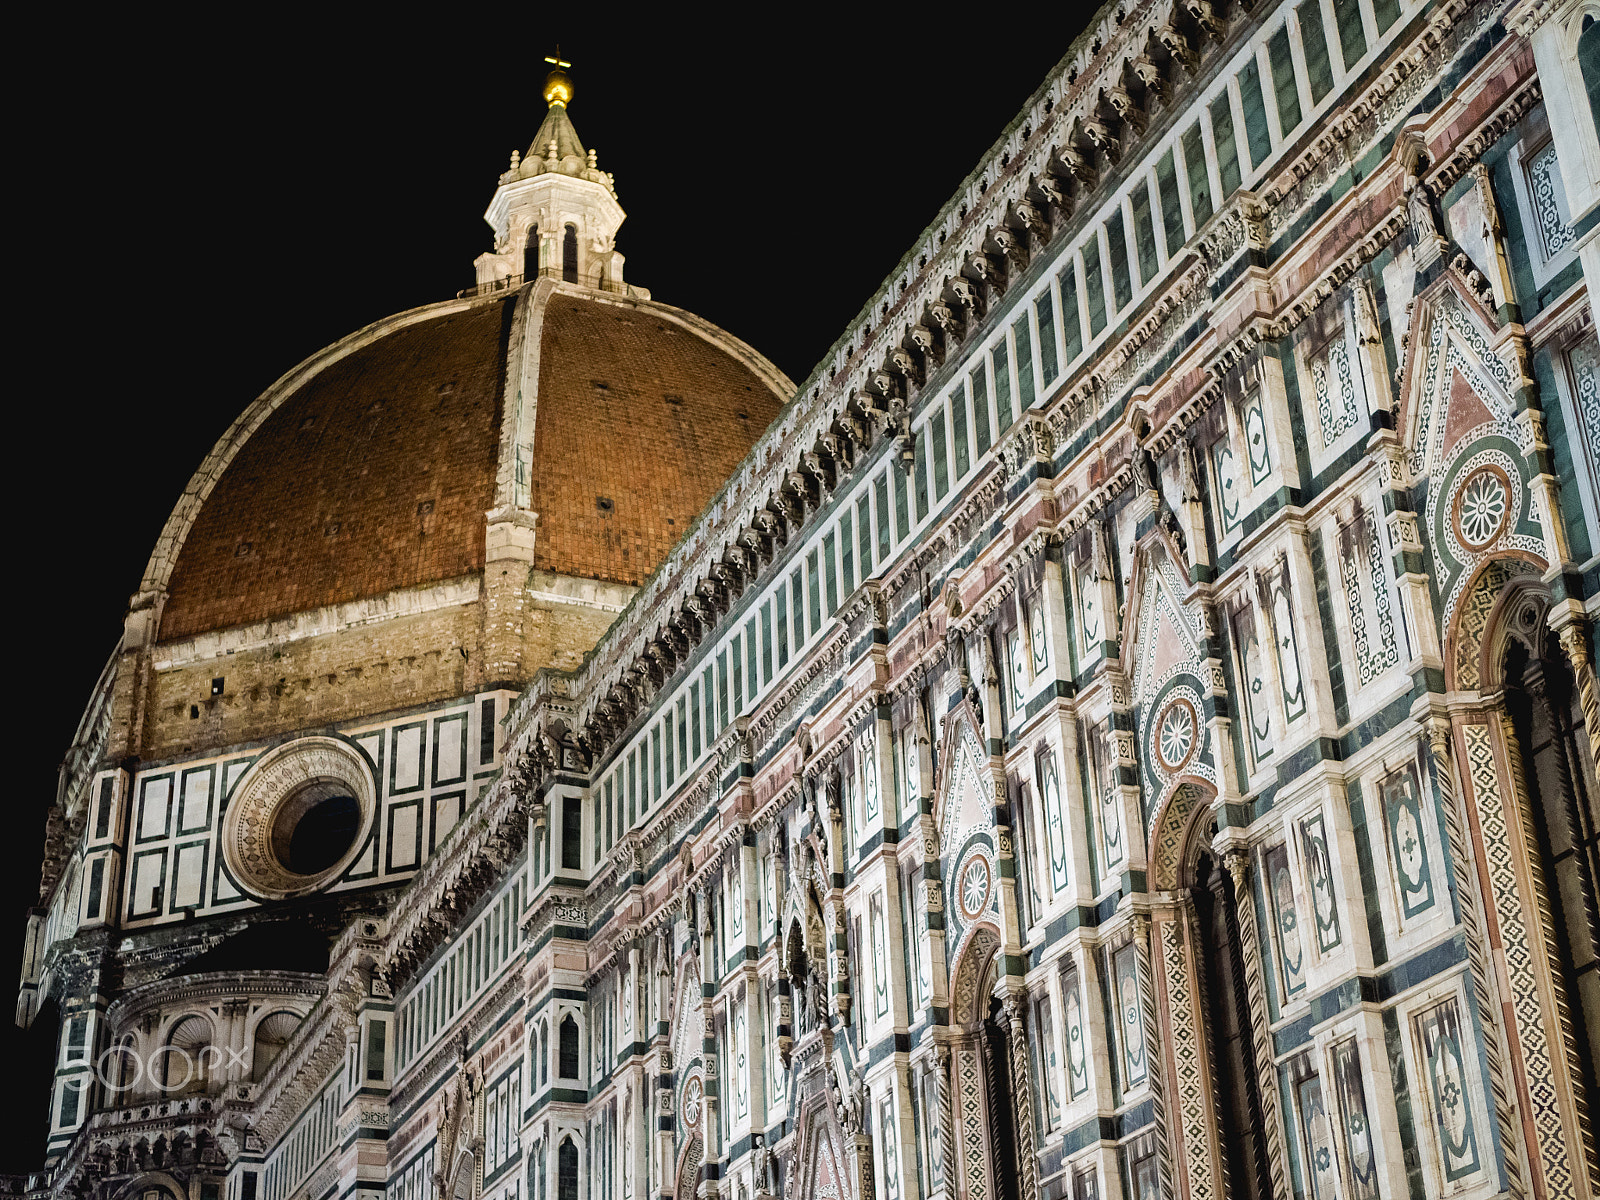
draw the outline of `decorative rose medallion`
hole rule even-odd
[[[1158,719],[1156,726],[1156,747],[1159,760],[1168,771],[1176,771],[1186,765],[1193,753],[1198,739],[1198,717],[1191,702],[1183,698],[1177,698],[1170,703]]]
[[[992,873],[987,859],[980,853],[974,853],[968,860],[962,870],[958,883],[960,907],[964,917],[969,921],[976,920],[986,910],[992,886]]]
[[[1510,512],[1512,495],[1510,483],[1501,467],[1486,464],[1473,473],[1460,488],[1455,503],[1456,533],[1462,544],[1472,551],[1480,551],[1492,543],[1504,529]]]
[[[704,1089],[700,1076],[695,1073],[685,1084],[682,1103],[682,1114],[687,1130],[698,1130],[703,1110]]]

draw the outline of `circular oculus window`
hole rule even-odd
[[[352,745],[331,737],[309,737],[282,744],[259,759],[240,781],[229,802],[223,828],[223,857],[236,882],[254,897],[266,900],[285,899],[313,892],[333,882],[349,867],[370,832],[376,807],[376,790],[368,763]]]
[[[1463,484],[1457,494],[1455,504],[1456,533],[1461,542],[1472,551],[1482,550],[1495,540],[1504,528],[1508,519],[1512,497],[1510,481],[1502,469],[1493,465],[1485,465],[1473,473]]]

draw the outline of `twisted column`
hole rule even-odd
[[[1016,1136],[1022,1200],[1038,1200],[1037,1160],[1035,1146],[1035,1131],[1026,1035],[1024,1024],[1025,993],[1013,992],[1005,997],[1000,1017],[1008,1039],[1010,1072],[1014,1105],[1013,1122]]]
[[[1274,1200],[1290,1200],[1285,1170],[1285,1158],[1272,1044],[1266,1008],[1266,995],[1253,893],[1249,886],[1250,855],[1240,849],[1226,853],[1225,862],[1235,885],[1235,900],[1260,1103],[1263,1121],[1271,1190]]]
[[[952,1056],[949,1046],[941,1043],[935,1046],[935,1069],[940,1137],[940,1150],[946,1195],[957,1194],[957,1176],[956,1147],[951,1090],[951,1076]]]
[[[1568,658],[1577,687],[1586,730],[1592,748],[1600,755],[1600,687],[1581,625],[1573,620],[1558,631],[1559,641]]]
[[[1501,1053],[1499,1010],[1489,991],[1489,969],[1485,961],[1485,943],[1479,916],[1476,877],[1469,862],[1461,805],[1462,797],[1456,787],[1447,720],[1430,721],[1428,731],[1437,789],[1458,890],[1460,916],[1477,1010],[1487,1035],[1483,1041],[1505,1171],[1506,1192],[1515,1200],[1526,1196],[1526,1186],[1519,1168],[1516,1131],[1513,1120],[1515,1105]]]

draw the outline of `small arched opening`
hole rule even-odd
[[[563,281],[571,283],[578,283],[578,232],[576,226],[570,223],[565,226],[562,245],[562,263]]]
[[[251,1079],[255,1082],[261,1081],[282,1052],[300,1021],[299,1016],[291,1011],[283,1010],[264,1016],[257,1024],[254,1037],[251,1065]]]
[[[143,1064],[137,1052],[135,1034],[128,1032],[118,1039],[103,1059],[99,1072],[103,1081],[107,1107],[116,1107],[131,1102],[133,1090],[140,1081],[143,1074]]]
[[[162,1052],[162,1088],[171,1096],[206,1092],[215,1053],[212,1046],[212,1029],[204,1016],[193,1014],[182,1018],[173,1026]]]
[[[565,1136],[558,1149],[557,1160],[557,1200],[578,1200],[579,1192],[578,1164],[579,1158],[577,1146],[570,1136]]]
[[[559,1041],[559,1076],[564,1079],[577,1079],[580,1075],[579,1032],[577,1023],[572,1015],[568,1014],[561,1020],[558,1031]]]
[[[538,275],[540,265],[539,261],[540,239],[537,225],[533,225],[527,230],[523,253],[522,273],[525,280],[531,280]]]

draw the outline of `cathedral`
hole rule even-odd
[[[551,59],[543,122],[494,187],[474,288],[363,328],[294,367],[244,410],[197,470],[164,527],[64,762],[46,830],[42,898],[30,915],[15,1019],[55,1040],[43,1161],[0,1189],[35,1200],[1583,1200],[1600,1193],[1595,1054],[1600,1047],[1600,679],[1600,352],[1591,286],[1600,287],[1600,0],[1108,0],[807,378],[797,384],[739,339],[625,280],[618,187],[572,124],[570,64]]]

